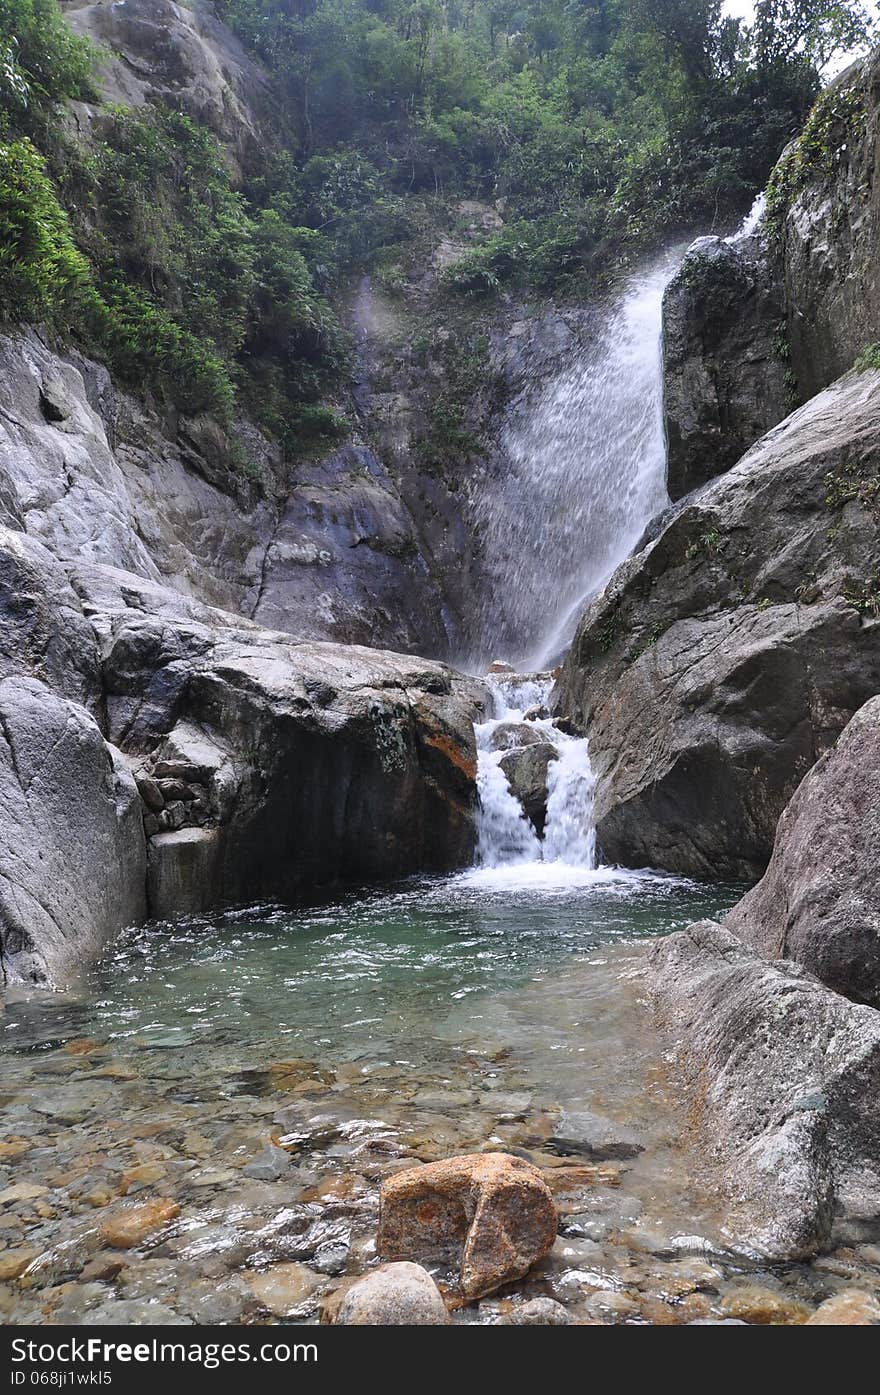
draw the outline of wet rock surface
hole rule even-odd
[[[685,502],[655,539],[621,567],[583,618],[554,695],[556,713],[588,733],[597,786],[595,812],[599,849],[606,862],[656,866],[695,875],[760,876],[770,858],[778,818],[800,781],[853,715],[880,687],[880,634],[872,608],[873,578],[880,565],[880,535],[871,499],[879,465],[876,429],[880,373],[851,374],[810,402],[753,447],[734,468]]]
[[[442,1295],[428,1272],[417,1263],[399,1262],[383,1265],[355,1282],[346,1292],[335,1320],[341,1326],[364,1325],[447,1325],[450,1320]]]
[[[868,1241],[877,1238],[880,1209],[880,1113],[877,1102],[880,1079],[880,1013],[849,1002],[793,964],[765,962],[726,929],[704,921],[661,942],[651,953],[649,980],[663,1021],[670,1032],[680,1075],[691,1098],[693,1123],[733,1205],[731,1228],[743,1237],[743,1244],[783,1259],[810,1255],[843,1241]]]
[[[876,797],[880,775],[880,699],[872,699],[854,716],[835,745],[807,775],[780,819],[770,865],[763,879],[726,917],[725,925],[768,959],[791,959],[805,967],[826,985],[854,1000],[880,1008],[880,894],[877,883],[877,867],[880,856],[880,806]]]
[[[391,1259],[415,1258],[455,1265],[462,1294],[469,1299],[480,1297],[526,1274],[550,1250],[556,1238],[558,1217],[551,1193],[537,1169],[521,1159],[500,1153],[455,1157],[401,1172],[384,1183],[380,1195],[380,1217],[377,1247],[380,1254]]]
[[[675,501],[732,466],[751,445],[786,416],[794,405],[789,385],[784,302],[778,270],[759,235],[733,240],[703,236],[694,243],[665,293],[663,309],[664,397],[668,449],[667,480],[670,497]]]

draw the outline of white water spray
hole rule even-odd
[[[681,258],[679,252],[665,254],[648,272],[633,279],[595,344],[571,369],[551,381],[508,426],[503,437],[503,478],[498,488],[477,503],[491,584],[482,617],[482,646],[486,656],[500,656],[525,669],[542,669],[556,662],[571,639],[579,613],[638,542],[651,518],[668,503],[665,479],[665,442],[662,399],[662,296]]]

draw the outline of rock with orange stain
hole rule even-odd
[[[516,1156],[498,1153],[464,1155],[398,1172],[383,1183],[380,1193],[380,1217],[377,1250],[384,1259],[456,1264],[461,1290],[468,1299],[478,1298],[520,1277],[549,1252],[557,1237],[558,1215],[550,1190],[537,1168]]]
[[[154,1200],[122,1209],[108,1218],[100,1228],[100,1237],[104,1244],[116,1249],[126,1249],[135,1247],[152,1234],[167,1225],[179,1215],[181,1207],[168,1197]]]

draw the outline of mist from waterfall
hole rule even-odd
[[[632,278],[597,338],[569,368],[546,383],[509,421],[501,438],[501,479],[475,503],[489,577],[481,618],[481,656],[503,658],[522,670],[544,669],[558,661],[570,641],[581,610],[636,545],[650,520],[667,504],[662,379],[662,296],[680,261],[681,249],[666,253],[647,270]]]

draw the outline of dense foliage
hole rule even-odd
[[[410,238],[417,244],[418,206],[438,197],[502,201],[506,226],[450,273],[449,286],[468,295],[482,295],[511,279],[551,291],[609,268],[619,259],[675,231],[730,223],[763,185],[785,142],[799,127],[819,88],[818,64],[868,36],[859,0],[758,0],[752,27],[723,16],[721,0],[344,0],[218,0],[224,16],[279,75],[299,145],[290,192],[313,226],[332,226],[331,253],[344,260]]]
[[[330,304],[354,273],[371,266],[391,290],[405,288],[443,230],[455,226],[461,200],[488,201],[503,213],[503,226],[480,237],[444,277],[438,294],[473,302],[511,283],[547,294],[583,292],[669,233],[728,223],[746,207],[819,91],[818,65],[867,36],[859,0],[758,0],[751,28],[723,16],[720,0],[216,0],[221,14],[275,74],[280,96],[276,129],[238,187],[213,136],[180,112],[158,106],[129,111],[102,107],[86,147],[66,135],[61,110],[66,99],[95,100],[90,47],[72,35],[53,0],[0,0],[0,313],[5,320],[37,319],[76,336],[124,375],[186,411],[208,410],[229,422],[242,402],[290,447],[334,429],[336,419],[321,404],[343,377],[347,346]]]

